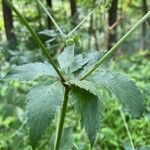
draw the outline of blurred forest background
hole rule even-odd
[[[79,24],[82,22],[81,26],[71,34],[66,43],[76,42],[77,46],[76,53],[104,50],[108,50],[145,14],[150,10],[150,0],[41,0],[42,4],[47,8],[59,26],[63,33],[67,34]],[[134,80],[144,96],[146,108],[144,116],[138,120],[132,120],[129,114],[124,114],[129,130],[131,137],[129,137],[122,117],[117,104],[111,101],[109,95],[106,95],[106,107],[102,126],[97,138],[97,141],[94,147],[95,150],[132,150],[132,141],[136,150],[150,150],[150,18],[139,28],[138,28],[134,34],[122,44],[113,58],[111,67],[125,74]],[[0,150],[30,150],[28,135],[28,131],[26,127],[25,108],[25,96],[28,90],[34,83],[31,82],[27,83],[15,81],[6,81],[0,80]],[[0,0],[0,78],[2,78],[9,70],[12,66],[25,64],[31,62],[43,61],[44,59],[30,34],[24,26],[20,22],[16,16],[8,7],[4,2],[6,0]],[[57,29],[47,14],[43,10],[36,0],[35,1],[27,0],[12,0],[13,3],[25,17],[33,28],[39,35],[42,41],[47,46],[52,57],[54,58],[64,49],[64,40],[62,35]],[[74,149],[89,150],[90,146],[89,142],[85,133],[79,126],[79,119],[73,110],[72,105],[68,109],[65,125],[74,126],[73,135]],[[55,128],[55,119],[52,127],[48,130],[48,134],[43,139],[40,143],[38,149],[41,150],[49,150],[50,138]]]

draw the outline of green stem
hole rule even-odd
[[[38,3],[46,13],[49,17],[59,32],[65,37],[65,35],[56,22],[50,13],[41,2],[40,0],[37,0]]]
[[[60,116],[60,118],[57,131],[56,135],[56,139],[54,147],[54,150],[59,150],[61,140],[62,134],[64,123],[65,118],[66,114],[67,105],[68,101],[68,97],[70,89],[69,86],[65,85],[65,89],[64,100],[61,112],[59,118]]]
[[[93,14],[98,7],[98,6],[92,10],[79,24],[66,35],[66,38],[69,38],[81,25]]]
[[[62,82],[66,81],[65,80],[64,76],[63,75],[60,70],[59,70],[57,66],[51,57],[49,53],[47,48],[43,45],[39,37],[38,36],[33,30],[30,26],[27,21],[23,16],[14,6],[9,0],[5,0],[4,2],[14,11],[20,20],[26,27],[29,31],[37,44],[41,49],[44,54],[47,58],[49,62],[54,68],[60,78],[61,78]]]
[[[123,122],[127,132],[128,136],[132,149],[133,150],[135,150],[135,147],[133,143],[132,138],[128,125],[126,121],[125,116],[122,110],[121,111],[121,107],[119,107],[119,109]]]
[[[86,73],[79,79],[82,80],[83,80],[93,73],[100,65],[114,53],[118,48],[131,34],[143,23],[150,17],[150,11],[138,21],[125,35],[111,48],[100,60],[96,62],[94,66]]]

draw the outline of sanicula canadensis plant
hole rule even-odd
[[[53,145],[54,150],[60,150],[61,141],[65,132],[69,133],[66,128],[63,129],[66,112],[68,102],[70,99],[73,103],[75,109],[81,118],[81,127],[85,129],[90,141],[91,146],[92,148],[96,140],[96,135],[99,131],[99,128],[101,123],[103,110],[103,99],[101,95],[101,91],[105,90],[114,95],[118,100],[123,110],[129,112],[134,118],[138,118],[142,116],[144,108],[143,97],[133,81],[132,81],[125,76],[119,73],[112,71],[107,63],[111,56],[124,41],[144,22],[150,17],[150,11],[132,27],[108,52],[101,51],[93,52],[86,54],[81,54],[75,55],[74,50],[76,45],[74,44],[65,47],[63,52],[57,57],[58,65],[54,62],[49,53],[47,48],[42,43],[37,34],[35,33],[26,20],[9,0],[5,0],[5,2],[16,14],[20,20],[26,27],[32,35],[33,38],[40,48],[42,52],[47,58],[49,62],[39,62],[27,64],[20,66],[16,67],[6,74],[5,79],[21,80],[26,81],[34,80],[41,76],[46,75],[50,77],[50,81],[45,81],[41,83],[37,84],[31,88],[27,95],[26,105],[27,121],[27,125],[29,129],[29,134],[32,147],[35,148],[38,142],[45,133],[50,125],[56,114],[60,109],[60,112],[58,124],[54,146]],[[54,20],[52,20],[56,26],[61,32],[61,30],[57,24]],[[64,40],[69,37],[62,33]]]

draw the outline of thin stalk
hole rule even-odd
[[[50,18],[56,27],[62,35],[66,38],[68,38],[81,26],[88,18],[89,17],[93,14],[98,6],[89,13],[79,24],[66,35],[65,35],[56,22],[50,13],[46,8],[40,1],[41,0],[37,0],[37,1],[41,7],[42,7],[45,12]]]
[[[20,20],[26,27],[29,31],[37,44],[41,49],[44,54],[47,58],[49,62],[53,67],[62,81],[64,82],[65,80],[65,78],[64,78],[62,73],[61,72],[58,68],[57,66],[51,57],[49,53],[47,48],[43,45],[39,37],[38,36],[30,26],[27,21],[24,17],[15,7],[9,0],[5,0],[4,2],[14,11]]]
[[[38,3],[46,13],[49,17],[59,32],[64,36],[65,36],[65,35],[56,22],[50,13],[41,2],[40,0],[37,0]]]
[[[9,136],[9,138],[13,139],[11,138],[13,138],[22,130],[25,125],[27,121],[28,120],[25,120],[20,127]]]
[[[92,10],[79,24],[66,35],[66,38],[69,38],[81,25],[95,12],[96,8],[98,8],[98,6]]]
[[[73,29],[66,35],[66,38],[69,38],[81,25],[94,13],[97,8],[99,8],[100,4],[101,6],[102,1],[100,1],[97,5],[85,18]]]
[[[129,130],[128,125],[125,118],[124,114],[120,107],[119,108],[119,109],[123,122],[127,132],[128,136],[132,149],[133,150],[135,150],[135,147],[133,143],[131,134]]]
[[[150,18],[150,11],[138,21],[125,35],[111,48],[100,60],[96,62],[94,66],[86,73],[79,79],[82,80],[83,80],[93,73],[99,66],[113,54],[118,48],[131,34],[143,23],[149,18]]]
[[[57,130],[55,143],[54,148],[54,150],[59,150],[60,145],[61,141],[62,134],[63,130],[64,122],[66,114],[66,112],[68,101],[68,97],[70,89],[67,85],[65,85],[65,89],[64,100],[61,112],[60,113],[60,118]]]

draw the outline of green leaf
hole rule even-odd
[[[118,73],[113,72],[109,70],[99,69],[86,80],[89,80],[96,84],[101,90],[103,87],[116,96],[116,97],[122,105],[123,109],[131,113],[135,118],[139,117],[143,114],[144,106],[143,101],[143,97],[142,95],[133,81],[132,81],[125,76],[122,75]]]
[[[89,59],[90,58],[85,58],[84,59],[83,54],[81,54],[77,55],[75,58],[74,56],[74,61],[72,63],[69,68],[71,69],[69,70],[70,72],[71,73],[76,71],[80,69],[86,64],[88,63]]]
[[[96,62],[107,52],[105,51],[98,51],[100,52],[96,51],[98,52],[93,52],[83,55],[83,60],[80,61],[85,62],[83,61],[87,62],[81,66],[83,67],[78,68],[80,69],[77,73],[76,75],[79,76],[81,76],[87,72],[87,70],[89,70],[95,63]],[[102,67],[108,65],[108,62],[106,62],[102,64]]]
[[[56,72],[55,71],[51,65],[45,62],[43,63],[39,62],[41,63],[31,63],[20,66],[18,66],[13,69],[9,72],[8,72],[4,78],[5,79],[19,80],[23,80],[23,81],[25,80],[30,81],[28,80],[33,80],[39,77],[40,76],[44,75],[57,76]]]
[[[103,55],[107,52],[105,51],[94,51],[96,52],[91,52],[85,55],[86,56],[84,57],[89,59],[89,61],[88,65],[96,64],[94,63],[97,62],[102,56],[103,58]]]
[[[72,127],[67,127],[63,129],[63,131],[60,144],[60,150],[71,150],[73,147],[73,142],[72,131]],[[57,134],[54,133],[51,138],[50,142],[50,146],[52,150],[54,149],[54,145],[56,136],[55,135]]]
[[[41,138],[42,136],[50,125],[51,122],[59,108],[61,107],[63,99],[63,88],[59,82],[56,82],[52,84],[46,84],[38,85],[32,88],[29,92],[27,96],[27,104],[26,108],[27,114],[27,124],[29,128],[29,132],[32,146],[34,147]]]
[[[75,107],[77,111],[81,116],[81,126],[83,129],[84,127],[86,131],[90,140],[91,147],[93,147],[94,144],[96,139],[96,135],[99,130],[101,121],[101,115],[102,111],[101,108],[101,104],[97,96],[89,92],[88,91],[77,86],[73,86],[72,92],[71,95],[74,101],[75,105]]]
[[[64,50],[58,57],[59,64],[62,70],[67,73],[68,72],[68,68],[71,63],[73,62],[74,58],[74,49],[75,45],[71,45],[71,46],[66,47]]]
[[[81,80],[71,80],[70,79],[69,84],[77,86],[81,88],[82,89],[84,89],[92,94],[93,94],[99,97],[100,101],[101,99],[100,90],[98,90],[97,84],[96,86],[93,82],[85,80],[79,81]]]

